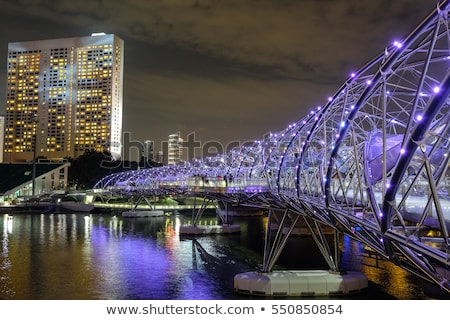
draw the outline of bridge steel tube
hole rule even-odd
[[[419,275],[449,291],[450,250],[447,230],[450,224],[450,172],[449,168],[450,136],[450,45],[449,20],[450,0],[439,2],[434,10],[407,36],[389,46],[352,76],[341,86],[325,105],[317,107],[304,118],[279,132],[270,134],[259,140],[214,159],[198,159],[189,163],[111,175],[102,179],[96,187],[118,192],[167,194],[175,192],[200,196],[205,195],[240,204],[287,210],[331,227],[367,245],[383,256],[409,271]],[[228,174],[238,179],[215,195],[210,191],[188,183],[194,175]]]

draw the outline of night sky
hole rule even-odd
[[[4,113],[6,85],[7,43],[12,42],[86,36],[94,32],[114,34],[123,39],[125,43],[123,129],[133,141],[154,140],[157,147],[169,134],[179,131],[185,139],[190,133],[203,145],[209,141],[216,141],[225,147],[230,143],[261,139],[265,133],[281,131],[291,123],[301,119],[312,109],[323,104],[341,85],[352,71],[356,71],[394,41],[403,38],[434,9],[438,1],[420,0],[382,0],[378,1],[356,0],[102,0],[0,0],[0,88],[1,113]],[[132,159],[136,150],[131,150],[126,157]]]

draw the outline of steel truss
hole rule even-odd
[[[308,116],[280,132],[268,134],[261,140],[232,151],[228,154],[183,164],[110,175],[98,182],[97,188],[132,194],[192,194],[215,197],[238,204],[255,206],[284,212],[282,220],[290,219],[293,224],[302,217],[311,229],[326,225],[365,244],[390,261],[450,292],[449,271],[450,174],[449,170],[450,118],[450,42],[449,17],[450,1],[441,1],[410,34],[389,46],[350,77],[325,104],[311,111]],[[263,267],[264,271],[271,270],[291,231],[284,232],[280,228],[273,239],[267,239]],[[339,259],[325,245],[318,232],[317,242],[332,271],[339,271]],[[198,177],[232,177],[224,187],[218,179],[210,186],[200,185]]]

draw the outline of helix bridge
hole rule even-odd
[[[291,124],[282,131],[268,134],[256,141],[241,146],[225,154],[173,165],[112,174],[101,179],[94,188],[123,194],[147,196],[183,195],[200,197],[223,203],[267,209],[269,217],[269,228],[276,230],[275,234],[268,232],[262,267],[258,274],[270,274],[283,247],[299,221],[309,228],[332,272],[340,274],[339,250],[338,246],[329,246],[324,236],[324,228],[331,228],[337,236],[345,235],[363,244],[381,256],[404,269],[450,292],[449,272],[450,180],[449,172],[450,116],[450,38],[449,17],[450,1],[440,1],[410,34],[388,46],[377,56],[349,76],[347,80],[325,104],[313,109],[306,117]]]

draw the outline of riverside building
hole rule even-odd
[[[121,154],[123,87],[123,59],[124,45],[123,40],[114,35],[101,33],[83,37],[8,43],[7,84],[4,147],[4,162],[18,162],[29,161],[38,157],[44,157],[50,160],[55,160],[69,157],[75,159],[89,150],[108,151],[117,159]]]

